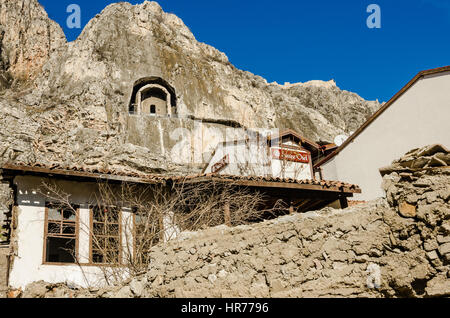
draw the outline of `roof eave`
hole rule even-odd
[[[337,149],[326,157],[314,165],[314,169],[319,167],[325,164],[336,156],[358,137],[366,128],[382,114],[399,98],[407,91],[420,79],[425,76],[447,72],[450,72],[450,65],[442,67],[428,70],[421,71],[411,80],[398,92],[384,105],[367,120],[364,124]]]

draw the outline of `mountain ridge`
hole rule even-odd
[[[91,163],[133,170],[152,169],[182,173],[198,171],[198,167],[189,163],[183,166],[171,160],[171,152],[177,143],[171,136],[176,129],[192,130],[194,125],[189,118],[213,118],[220,122],[236,122],[246,128],[291,128],[310,139],[333,141],[335,136],[355,131],[381,105],[376,101],[366,101],[356,94],[340,90],[334,82],[315,81],[283,85],[268,82],[264,78],[236,68],[230,63],[226,54],[204,43],[199,42],[182,20],[173,14],[164,12],[157,2],[144,2],[135,6],[124,2],[109,5],[88,23],[75,41],[67,43],[61,28],[49,19],[44,9],[36,0],[1,0],[2,55],[0,73],[11,79],[9,87],[0,86],[0,102],[4,110],[2,139],[21,145],[18,152],[3,142],[0,147],[8,154],[3,160],[18,160],[25,162],[75,162],[80,165]],[[135,118],[127,112],[135,81],[148,76],[160,77],[172,85],[176,91],[178,118]],[[9,108],[14,108],[26,123],[20,127],[37,127],[31,136],[28,128],[11,141],[12,128],[8,129]],[[36,59],[35,51],[23,51],[28,61],[37,61],[27,68],[22,59],[12,58],[18,54],[13,50],[16,46],[27,48],[31,36],[34,45],[45,48]],[[34,21],[40,21],[47,31],[28,34],[20,31]],[[112,159],[126,154],[131,149],[139,149],[139,153],[134,153],[133,163],[125,164]],[[224,132],[229,126],[217,124],[204,124],[202,130]],[[49,133],[52,137],[42,133],[50,117],[54,124]],[[214,140],[206,142],[207,146],[197,151],[208,152],[215,146]],[[49,147],[36,148],[36,144],[50,144],[53,151],[48,151]],[[86,137],[83,141],[72,137],[78,133]],[[17,20],[24,8],[30,13]],[[84,149],[81,155],[73,149]],[[13,47],[10,39],[18,39]]]

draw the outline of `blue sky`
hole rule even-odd
[[[191,30],[199,41],[209,44],[226,53],[232,63],[237,67],[264,77],[270,82],[303,82],[311,80],[335,80],[340,88],[358,93],[365,99],[387,101],[421,70],[450,65],[450,0],[347,0],[343,1],[329,0],[314,1],[294,0],[229,0],[225,1],[205,0],[159,0],[164,11],[173,13],[180,17]],[[81,29],[69,29],[66,24],[67,16],[66,9],[69,4],[78,4],[81,8],[82,27],[107,5],[119,1],[107,0],[39,0],[51,18],[61,24],[69,41],[74,40],[81,33]],[[381,9],[381,29],[369,29],[365,23],[369,15],[366,10],[370,4],[378,4]],[[128,1],[135,4],[143,1]]]

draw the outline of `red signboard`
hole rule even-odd
[[[212,173],[216,173],[219,172],[225,168],[229,165],[230,161],[229,155],[226,155],[222,160],[212,166],[211,171]]]
[[[287,149],[276,148],[272,148],[272,157],[277,160],[294,162],[303,163],[310,163],[310,157],[309,153],[306,152]]]

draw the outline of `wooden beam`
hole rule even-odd
[[[323,200],[325,201],[321,201],[315,202],[308,207],[308,211],[313,211],[322,209],[326,207],[330,204],[336,201],[336,200],[331,201],[329,200]]]
[[[298,206],[298,210],[302,212],[304,212],[305,205],[306,206],[313,200],[309,199],[304,199],[306,200],[302,200],[301,204]]]
[[[308,204],[304,206],[304,212],[307,212],[321,209],[327,206],[329,201],[323,200],[311,200]],[[333,200],[332,202],[334,202]]]
[[[195,183],[212,181],[226,183],[232,183],[233,185],[240,186],[273,188],[288,189],[314,190],[335,193],[361,193],[361,189],[339,188],[336,186],[332,186],[328,187],[320,185],[308,184],[302,184],[294,182],[291,183],[287,182],[281,182],[261,181],[249,180],[229,179],[217,177],[200,177],[189,180],[183,181],[186,183]]]
[[[346,197],[342,197],[339,199],[340,203],[341,209],[345,209],[349,207],[348,201]]]

